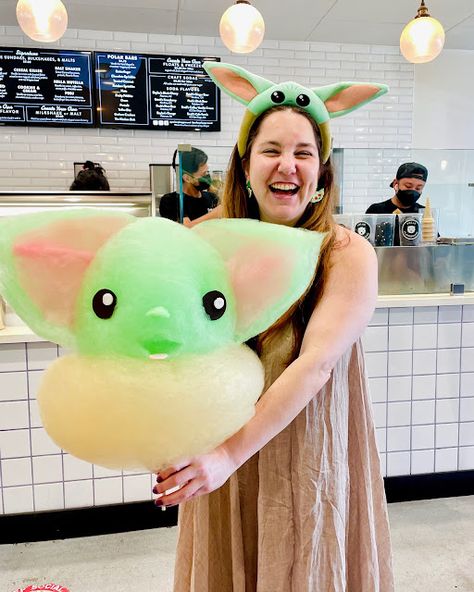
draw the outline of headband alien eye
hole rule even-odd
[[[285,105],[298,107],[306,111],[317,124],[320,130],[322,142],[321,160],[324,164],[329,158],[331,150],[331,139],[329,120],[349,113],[384,94],[389,90],[385,84],[371,83],[341,82],[311,89],[290,81],[277,84],[253,74],[242,68],[234,65],[220,62],[204,62],[204,68],[216,84],[226,93],[247,107],[240,128],[237,145],[240,156],[245,154],[250,129],[257,117],[269,109],[277,105]]]

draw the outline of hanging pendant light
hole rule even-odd
[[[219,30],[223,42],[228,49],[236,53],[249,53],[255,50],[261,43],[263,39],[265,30],[265,25],[261,13],[246,0],[237,0],[235,4],[228,8],[223,14],[220,21]]]
[[[68,19],[66,8],[61,0],[18,0],[16,11],[17,19],[20,26],[24,33],[33,40],[43,42],[53,42],[61,38],[67,29]]]
[[[440,22],[430,16],[428,9],[425,5],[424,0],[421,0],[421,4],[418,10],[416,17],[406,25],[402,32],[400,39],[400,49],[403,56],[409,61],[413,63],[424,63],[429,62],[436,58],[443,49],[445,38],[445,32]]]

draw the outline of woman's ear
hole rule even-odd
[[[241,160],[242,166],[246,179],[247,180],[249,180],[249,159],[245,158]]]

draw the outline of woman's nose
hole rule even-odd
[[[291,155],[281,155],[278,167],[278,172],[286,175],[293,174],[296,170],[296,163],[295,158]]]

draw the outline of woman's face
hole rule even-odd
[[[287,110],[274,112],[264,119],[255,138],[252,146],[249,160],[244,163],[245,172],[259,206],[261,221],[294,226],[305,210],[317,188],[320,164],[318,148],[312,124],[302,115],[294,111]]]

